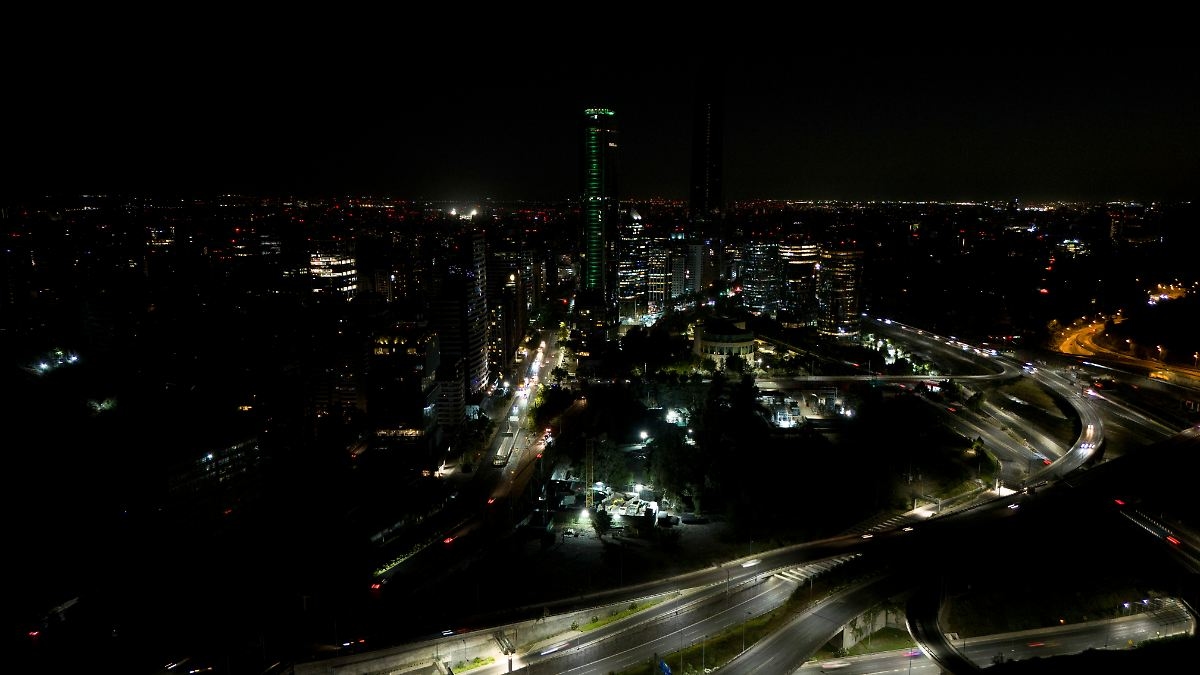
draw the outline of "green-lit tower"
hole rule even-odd
[[[595,327],[614,323],[616,306],[616,251],[618,209],[617,186],[617,136],[614,111],[601,108],[590,108],[585,111],[582,157],[582,269],[580,309],[588,313],[587,323]]]

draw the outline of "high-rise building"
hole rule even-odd
[[[863,251],[854,249],[838,247],[824,247],[821,252],[821,260],[818,272],[818,329],[820,333],[831,336],[853,336],[859,333],[860,321],[861,287]]]
[[[436,411],[439,425],[445,429],[456,429],[466,421],[466,394],[464,385],[465,379],[463,367],[463,358],[459,357],[451,361],[442,360],[437,375],[438,399],[437,397]]]
[[[780,309],[787,313],[793,324],[810,325],[816,318],[817,294],[816,290],[817,274],[821,251],[820,245],[814,242],[797,242],[789,241],[779,244],[779,252],[782,269],[782,291],[780,299]]]
[[[669,272],[669,298],[673,300],[687,294],[688,292],[688,271],[686,265],[686,257],[679,248],[673,248],[670,253],[668,259],[670,267]]]
[[[744,248],[744,257],[742,271],[738,278],[742,291],[743,304],[755,314],[772,313],[777,307],[781,286],[781,270],[778,244],[771,242],[749,242]]]
[[[488,263],[489,355],[493,377],[506,379],[512,377],[515,356],[518,348],[524,338],[528,324],[528,312],[527,295],[530,285],[526,280],[523,250],[488,250]]]
[[[689,195],[690,238],[706,245],[706,260],[699,277],[700,286],[705,287],[727,277],[728,270],[724,258],[726,252],[725,211],[723,192],[723,106],[721,98],[719,69],[709,66],[701,67],[695,92],[693,122],[692,156]]]
[[[434,303],[433,316],[439,335],[443,366],[462,360],[460,366],[464,379],[464,392],[467,397],[480,393],[489,383],[487,283],[486,268],[486,244],[482,230],[472,229],[456,239],[446,258],[446,265],[442,272],[443,279],[438,297]]]
[[[581,173],[582,185],[581,205],[582,217],[582,246],[581,295],[576,304],[589,314],[587,322],[592,327],[614,324],[617,292],[616,267],[617,224],[619,215],[617,193],[617,135],[614,111],[602,108],[585,109]]]
[[[723,152],[723,107],[717,85],[710,79],[703,79],[697,89],[692,129],[693,133],[689,209],[691,219],[696,228],[694,236],[708,238],[717,233],[714,226],[719,224],[724,212],[722,184]]]
[[[670,290],[671,273],[669,248],[666,240],[652,240],[649,244],[647,258],[648,263],[647,276],[647,309],[649,313],[656,314],[664,312],[671,297]]]
[[[437,447],[439,440],[436,435],[437,415],[436,407],[440,394],[437,377],[440,360],[438,336],[425,320],[406,320],[396,322],[387,328],[376,332],[371,339],[371,350],[367,360],[366,385],[366,405],[369,418],[375,430],[392,430],[394,437],[404,439],[406,444],[427,453]]]
[[[686,240],[674,239],[670,242],[670,283],[669,292],[671,299],[698,293],[703,289],[703,281],[702,277],[705,266],[705,254],[706,248],[704,244]]]
[[[707,248],[704,244],[691,241],[682,246],[685,263],[686,277],[684,287],[684,294],[699,294],[704,287],[704,274]]]
[[[638,321],[647,313],[648,255],[648,245],[641,216],[633,209],[629,217],[619,228],[621,235],[619,243],[619,252],[617,268],[619,317],[622,323],[632,323]]]
[[[310,252],[309,269],[312,293],[320,300],[334,300],[349,301],[354,297],[357,287],[357,273],[353,241],[342,238],[315,241]]]

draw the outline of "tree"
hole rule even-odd
[[[909,375],[914,373],[913,363],[909,359],[901,357],[896,359],[894,363],[886,367],[888,374],[895,375]]]
[[[560,366],[557,366],[551,370],[551,375],[557,385],[561,385],[563,380],[569,375],[568,371]]]
[[[677,428],[671,428],[656,436],[649,444],[650,474],[654,484],[668,494],[679,495],[687,491],[689,487],[703,483],[706,463],[698,454],[696,448],[685,444]]]
[[[596,442],[593,447],[594,451],[593,462],[594,474],[597,479],[603,481],[608,485],[622,486],[631,482],[632,476],[624,454],[615,443],[603,442]]]
[[[982,392],[977,392],[970,397],[965,403],[966,407],[976,412],[980,412],[981,410],[984,397]]]
[[[597,509],[591,516],[591,523],[599,538],[601,538],[611,530],[612,521],[612,517],[607,510],[601,510]]]
[[[744,357],[735,354],[726,358],[725,365],[726,370],[741,373],[745,371],[747,365],[747,361]]]

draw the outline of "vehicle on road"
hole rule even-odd
[[[492,466],[499,467],[503,467],[507,465],[512,453],[515,442],[515,437],[514,432],[508,431],[502,433],[502,438],[501,443],[496,455],[493,458]]]

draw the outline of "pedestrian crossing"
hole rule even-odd
[[[838,566],[861,556],[861,553],[852,553],[812,562],[775,573],[775,577],[801,584],[806,583],[810,580],[832,570]]]
[[[886,514],[860,523],[844,531],[843,534],[858,534],[868,532],[878,532],[896,529],[900,529],[905,526],[912,525],[916,519],[911,512],[907,513],[898,513]]]
[[[900,514],[894,514],[889,517],[878,522],[869,529],[872,531],[882,531],[902,528],[903,526],[910,525],[916,520],[911,513],[904,513]]]

